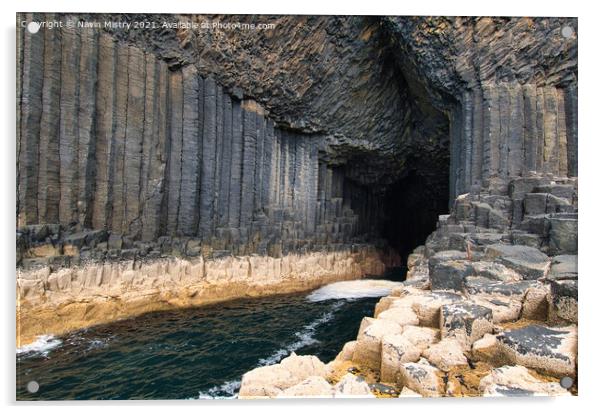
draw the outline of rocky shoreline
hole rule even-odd
[[[28,245],[22,251],[24,265],[17,269],[17,347],[22,346],[33,341],[37,336],[48,334],[59,335],[75,330],[155,311],[197,306],[240,298],[272,295],[310,290],[327,283],[380,274],[397,259],[370,245],[355,245],[328,252],[308,252],[304,254],[290,254],[279,257],[253,255],[243,256],[222,255],[205,258],[197,251],[196,255],[141,258],[138,252],[130,258],[131,250],[106,250],[106,242],[100,242],[90,249],[88,256],[99,256],[105,248],[104,256],[117,256],[121,259],[82,259],[78,249],[63,241],[86,240],[88,247],[78,246],[87,249],[97,240],[98,232],[90,231],[68,236],[59,242],[46,236],[46,241]],[[31,226],[28,236],[22,238],[31,240],[31,235],[42,226]]]
[[[437,230],[409,256],[407,280],[376,304],[374,316],[362,320],[356,340],[346,344],[335,360],[325,364],[314,357],[291,355],[279,364],[253,370],[243,375],[239,397],[244,398],[260,398],[302,396],[313,397],[335,397],[345,395],[398,397],[415,396],[431,397],[450,396],[555,396],[577,394],[577,311],[578,307],[577,236],[577,178],[559,178],[548,175],[532,174],[528,177],[505,181],[494,178],[456,198],[450,215],[440,216]],[[562,378],[567,389],[559,385]]]

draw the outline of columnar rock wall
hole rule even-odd
[[[576,177],[578,168],[577,153],[577,85],[571,84],[566,87],[542,86],[507,82],[486,84],[481,88],[465,92],[460,103],[451,114],[451,146],[450,191],[453,197],[470,191],[472,185],[481,185],[484,181],[494,177],[505,180],[510,177],[527,176],[529,172],[541,172],[563,177]]]
[[[299,133],[277,127],[262,107],[253,100],[229,94],[213,78],[201,76],[193,64],[175,70],[150,53],[100,30],[62,28],[30,33],[20,29],[18,37],[18,73],[17,214],[19,226],[43,223],[59,223],[65,227],[103,229],[138,240],[154,241],[162,236],[199,238],[214,249],[244,253],[276,254],[322,245],[350,242],[353,237],[373,231],[370,216],[376,216],[362,187],[354,191],[339,170],[319,160],[324,136]]]

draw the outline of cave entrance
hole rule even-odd
[[[383,198],[383,212],[382,235],[390,247],[400,255],[402,263],[406,262],[408,255],[418,246],[423,244],[430,233],[435,230],[438,216],[447,212],[448,208],[448,189],[444,177],[427,177],[416,170],[412,170],[388,187]]]

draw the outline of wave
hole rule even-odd
[[[57,338],[52,335],[43,335],[38,337],[35,341],[29,344],[23,346],[16,349],[16,355],[22,355],[29,354],[47,356],[50,351],[55,348],[62,344],[62,340]]]
[[[238,395],[238,391],[241,385],[241,380],[232,380],[211,388],[204,392],[199,392],[199,399],[235,399]]]
[[[323,324],[328,322],[333,319],[335,313],[344,303],[343,301],[334,303],[328,311],[324,313],[317,319],[303,327],[302,330],[295,333],[298,340],[278,350],[268,357],[259,360],[258,366],[262,366],[271,365],[280,362],[280,360],[292,353],[306,346],[320,342],[314,337],[316,328]]]
[[[388,295],[394,287],[402,285],[402,282],[397,282],[388,280],[370,279],[364,279],[362,280],[336,282],[322,287],[314,291],[307,296],[307,301],[316,302],[337,299],[345,299],[349,300],[368,297],[378,297]]]
[[[255,368],[275,364],[279,362],[285,357],[302,348],[319,342],[314,336],[317,328],[333,319],[336,311],[344,305],[345,301],[334,302],[331,307],[318,318],[305,326],[299,331],[294,334],[297,340],[276,351],[268,357],[259,360]],[[218,386],[213,387],[204,392],[199,392],[199,399],[213,399],[236,398],[241,385],[241,380],[233,380]]]

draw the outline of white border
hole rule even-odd
[[[466,412],[507,413],[511,411],[524,411],[573,413],[593,407],[602,394],[600,360],[600,302],[602,273],[600,267],[601,250],[602,190],[600,122],[602,111],[600,81],[601,14],[593,2],[555,1],[528,2],[524,0],[485,1],[473,2],[458,0],[395,2],[380,0],[365,0],[361,2],[312,0],[293,2],[256,0],[251,1],[211,0],[150,2],[146,0],[105,0],[85,3],[80,0],[62,0],[60,5],[48,1],[6,0],[2,2],[2,62],[0,66],[3,96],[1,102],[2,147],[0,151],[2,210],[1,264],[3,325],[1,389],[3,402],[11,410],[19,409],[25,412],[58,412],[73,411],[91,413],[140,408],[151,413],[162,413],[169,406],[175,406],[178,412],[220,412],[225,411],[306,413],[314,410],[393,411],[447,412],[451,409]],[[551,399],[441,399],[425,401],[360,401],[356,400],[331,402],[310,400],[247,402],[238,401],[101,403],[66,403],[14,404],[15,345],[14,300],[15,156],[15,15],[17,11],[189,13],[286,14],[379,14],[402,15],[500,15],[579,16],[579,110],[580,142],[579,154],[580,174],[580,280],[579,397]]]

